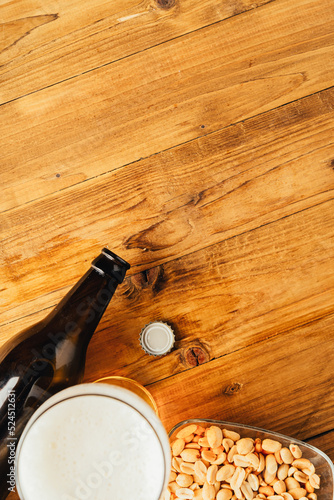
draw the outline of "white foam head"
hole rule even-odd
[[[22,500],[103,500],[107,498],[117,500],[158,500],[168,480],[170,468],[170,457],[168,437],[160,421],[150,407],[136,395],[125,389],[104,384],[82,384],[60,392],[51,398],[37,410],[28,424],[22,436],[17,450],[16,467],[18,492]]]

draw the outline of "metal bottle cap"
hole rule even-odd
[[[140,337],[140,341],[141,345],[145,352],[151,355],[156,356],[162,356],[166,354],[171,350],[173,346],[175,341],[175,337],[173,331],[169,325],[165,323],[161,322],[151,322],[144,327],[141,332]]]

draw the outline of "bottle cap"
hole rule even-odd
[[[140,341],[141,345],[145,352],[151,355],[156,356],[162,356],[166,354],[171,350],[173,346],[175,341],[175,337],[172,328],[168,324],[161,322],[151,322],[144,327],[141,332],[140,337]]]

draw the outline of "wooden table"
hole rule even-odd
[[[334,8],[333,0],[139,0],[4,0],[0,7],[1,254],[0,344],[46,315],[88,268],[91,261],[106,245],[133,265],[118,290],[90,344],[87,356],[85,382],[113,373],[130,377],[147,386],[157,401],[163,423],[168,430],[180,420],[197,417],[223,419],[276,430],[314,444],[334,459],[334,248],[333,199],[334,177]],[[142,327],[152,320],[167,321],[175,330],[176,342],[173,352],[162,358],[149,357],[140,347],[138,337]]]

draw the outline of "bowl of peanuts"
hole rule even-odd
[[[169,434],[172,456],[171,474],[168,486],[163,495],[162,500],[334,500],[334,466],[328,456],[320,450],[306,443],[281,434],[250,426],[221,421],[192,419],[181,422],[172,429]]]

